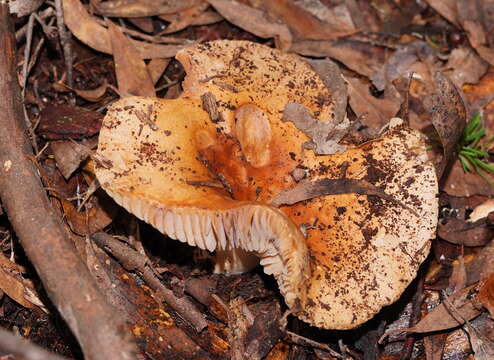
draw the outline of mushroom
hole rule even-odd
[[[437,222],[437,182],[433,165],[428,161],[423,137],[396,118],[381,138],[333,155],[318,155],[302,146],[310,139],[291,122],[282,120],[284,108],[290,103],[302,104],[317,120],[331,122],[334,108],[331,94],[311,67],[300,58],[257,44],[244,41],[215,41],[186,48],[177,55],[187,72],[182,98],[172,100],[136,97],[123,98],[109,108],[100,133],[96,174],[103,188],[123,207],[170,237],[220,254],[220,270],[241,271],[249,269],[253,264],[247,253],[257,255],[266,273],[274,276],[291,312],[309,324],[328,329],[347,329],[356,327],[374,316],[381,308],[394,302],[413,279],[421,262],[426,258]],[[341,179],[369,184],[375,191],[354,193],[340,190],[293,201],[276,202],[280,196],[326,179]],[[303,169],[304,177],[293,176],[296,169]]]

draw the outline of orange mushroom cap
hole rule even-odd
[[[300,103],[319,121],[332,122],[333,106],[331,94],[311,67],[299,58],[258,44],[242,41],[216,41],[187,48],[176,56],[187,70],[183,96],[175,101],[135,97],[122,99],[110,108],[104,120],[97,154],[107,162],[96,167],[96,174],[103,188],[121,205],[168,236],[204,249],[230,252],[239,249],[257,254],[266,273],[275,275],[288,307],[300,318],[316,326],[331,329],[346,329],[355,327],[372,317],[384,306],[394,302],[414,277],[420,264],[427,255],[437,220],[437,182],[433,166],[429,163],[421,135],[396,121],[386,134],[378,139],[335,155],[318,155],[302,146],[310,139],[291,122],[283,120],[283,111],[288,103]],[[389,201],[376,195],[354,194],[324,195],[277,208],[271,205],[278,195],[307,182],[340,177],[366,181],[397,201]],[[291,175],[295,169],[302,170],[307,177],[302,181]]]

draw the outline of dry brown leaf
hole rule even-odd
[[[129,21],[130,22],[141,30],[147,33],[151,33],[154,31],[154,27],[153,20],[151,17],[138,17],[136,18],[130,18]]]
[[[224,20],[224,18],[217,12],[211,9],[201,13],[197,16],[193,18],[193,20],[189,25],[195,26],[210,25]],[[168,15],[163,15],[157,16],[161,19],[167,21],[171,23],[178,21],[181,16],[180,14],[166,14]]]
[[[292,354],[290,345],[287,344],[283,342],[280,342],[275,345],[267,355],[265,359],[266,360],[284,360],[289,359],[291,354]]]
[[[462,255],[460,255],[457,260],[453,261],[453,267],[451,275],[448,281],[448,286],[446,290],[446,294],[454,293],[466,287],[467,283],[467,275],[465,265],[465,261]]]
[[[75,37],[87,45],[98,51],[108,54],[112,54],[112,49],[110,35],[108,29],[98,23],[88,12],[79,0],[64,0],[63,3],[65,22]],[[166,45],[149,43],[130,39],[141,58],[145,59],[156,58],[167,58],[172,57],[184,46],[176,45]]]
[[[85,211],[79,212],[75,206],[68,200],[60,198],[61,203],[63,208],[64,214],[71,229],[75,233],[81,235],[89,235],[94,233],[103,229],[111,223],[118,209],[113,202],[109,201],[107,197],[101,197],[101,199],[93,196],[89,202],[87,203]],[[87,209],[89,204],[91,207]]]
[[[433,334],[435,335],[424,336],[424,345],[426,357],[427,360],[442,360],[443,353],[444,347],[448,334]]]
[[[89,90],[71,89],[79,96],[88,101],[93,102],[97,102],[101,100],[105,94],[109,86],[106,80],[106,78],[101,85],[94,89]]]
[[[170,59],[161,58],[155,58],[157,59],[152,59],[147,65],[147,69],[150,76],[153,84],[156,84],[159,80],[163,74],[167,67],[170,62]]]
[[[318,18],[309,12],[304,4],[299,4],[290,0],[279,0],[275,1],[267,0],[263,0],[263,6],[268,13],[273,17],[279,19],[292,30],[298,39],[320,39],[329,40],[348,35],[356,30],[353,24],[348,24],[352,20],[344,16],[341,18],[331,9],[325,7],[327,10],[326,18],[331,22],[326,22]]]
[[[474,84],[478,83],[480,79],[488,70],[488,64],[483,60],[473,51],[469,48],[464,47],[453,49],[448,60],[445,69],[451,70],[448,74],[452,82],[460,89],[465,83]]]
[[[54,156],[57,163],[57,166],[62,174],[66,180],[69,179],[73,172],[79,168],[81,162],[88,158],[90,152],[86,148],[77,144],[72,141],[55,141],[50,144]]]
[[[434,79],[436,88],[435,92],[423,102],[431,115],[431,121],[439,136],[443,149],[443,158],[440,163],[436,166],[438,178],[440,178],[449,162],[452,158],[457,144],[466,125],[466,109],[460,94],[448,77],[438,72],[434,75]]]
[[[189,8],[183,10],[177,13],[169,15],[169,18],[170,24],[168,25],[163,33],[167,34],[179,31],[187,27],[195,22],[206,10],[210,5],[206,2],[202,2],[202,1]]]
[[[401,103],[401,97],[400,95],[392,84],[388,85],[383,98],[378,98],[372,95],[370,91],[370,86],[357,78],[347,77],[350,106],[357,116],[361,118],[361,122],[371,128],[378,130],[388,123],[390,119],[396,115],[400,109]]]
[[[474,360],[492,360],[494,357],[494,341],[485,336],[480,332],[471,326],[466,329],[468,331],[473,352],[474,352]]]
[[[494,272],[491,272],[490,276],[484,281],[482,283],[479,289],[479,292],[477,296],[478,299],[482,304],[489,312],[491,318],[494,318]]]
[[[474,172],[465,172],[462,167],[460,162],[457,159],[453,164],[450,171],[446,173],[442,183],[441,189],[452,196],[463,197],[468,197],[474,195],[481,195],[490,196],[494,195],[494,187],[489,184],[480,176]]]
[[[435,308],[424,317],[414,326],[410,328],[404,329],[391,330],[384,334],[380,341],[390,334],[398,332],[421,333],[426,333],[447,330],[463,325],[465,322],[473,319],[481,314],[481,310],[479,310],[477,305],[472,300],[476,293],[477,283],[459,291],[453,294]]]
[[[494,267],[494,242],[492,241],[481,249],[477,254],[474,259],[465,264],[467,276],[467,285],[471,285],[480,281],[484,281],[489,277],[490,273],[486,274],[486,270],[487,268],[489,273]]]
[[[227,20],[237,26],[257,36],[264,38],[269,38],[274,37],[278,42],[277,47],[282,50],[286,50],[290,48],[292,40],[292,36],[290,31],[286,25],[271,21],[267,18],[262,10],[256,9],[233,0],[208,0],[209,3]]]
[[[483,246],[490,242],[494,235],[494,232],[486,222],[484,218],[472,223],[461,219],[453,218],[448,220],[445,224],[439,225],[438,230],[438,235],[443,239],[454,244],[473,247],[479,246]]]
[[[305,56],[326,57],[339,61],[350,69],[360,74],[370,78],[381,69],[386,59],[383,48],[363,42],[352,40],[345,40],[341,39],[336,41],[314,40],[304,40],[294,42],[290,50]]]
[[[41,6],[44,1],[45,0],[12,0],[9,2],[7,2],[11,14],[14,14],[18,17],[29,15],[35,11]]]
[[[345,151],[347,147],[337,144],[348,132],[350,125],[349,119],[344,119],[341,123],[331,122],[324,122],[312,117],[308,109],[299,103],[290,103],[284,108],[282,121],[290,121],[300,130],[304,132],[311,140],[303,144],[303,148],[309,149],[313,149],[316,154],[321,155],[329,155]]]
[[[466,32],[471,45],[485,61],[489,62],[492,66],[494,63],[494,50],[492,46],[494,38],[492,28],[494,21],[494,14],[492,10],[492,1],[468,0],[457,0],[458,13],[459,21]]]
[[[334,116],[333,120],[337,125],[343,122],[346,116],[346,111],[348,99],[348,91],[346,83],[337,64],[329,59],[316,60],[307,59],[307,61],[322,80],[324,84],[330,91],[333,100],[335,104],[334,109]]]
[[[96,7],[97,12],[103,15],[111,17],[142,17],[153,16],[163,14],[171,14],[179,12],[194,6],[203,1],[204,0],[182,0],[178,1],[158,0],[112,0],[99,3]]]
[[[121,96],[125,96],[136,95],[152,97],[156,96],[154,85],[145,63],[139,55],[130,39],[115,25],[110,20],[107,23],[112,46],[112,50],[115,66],[115,70],[119,91]]]
[[[477,53],[486,61],[491,65],[494,66],[494,49],[484,46],[478,46],[476,49]]]
[[[391,55],[387,59],[383,67],[372,75],[371,79],[377,90],[381,91],[385,89],[387,85],[400,77],[410,72],[410,68],[420,59],[418,58],[426,57],[434,51],[428,43],[420,41],[415,41],[400,47]]]
[[[319,0],[296,0],[293,4],[303,9],[328,25],[337,32],[347,31],[349,32],[353,32],[357,30],[353,21],[351,12],[347,4],[343,3],[335,6],[329,7],[324,4]]]
[[[22,275],[26,270],[21,266],[12,262],[8,259],[0,251],[0,289],[12,299],[25,308],[37,308],[39,307],[44,308],[42,303],[38,296],[33,284],[30,280],[24,278]]]
[[[458,25],[458,17],[457,0],[425,0],[428,4],[440,14],[453,24]]]

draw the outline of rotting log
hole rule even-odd
[[[137,348],[130,338],[126,327],[98,289],[86,266],[81,260],[60,219],[54,211],[43,188],[35,167],[32,162],[33,154],[27,135],[27,130],[23,119],[22,102],[15,69],[16,54],[14,32],[6,0],[0,0],[0,196],[5,210],[25,252],[35,268],[49,297],[67,323],[79,342],[86,359],[96,360],[129,359],[136,359]]]

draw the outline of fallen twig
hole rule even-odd
[[[74,86],[73,81],[73,59],[71,43],[70,42],[71,38],[71,34],[66,30],[65,24],[62,4],[62,0],[55,0],[56,15],[57,21],[57,26],[59,34],[60,41],[63,51],[64,58],[67,72],[67,81],[68,85],[72,88]]]
[[[8,6],[4,0],[0,0],[0,78],[0,129],[0,196],[5,210],[25,252],[35,268],[44,285],[46,292],[69,326],[78,340],[87,359],[134,359],[138,348],[128,339],[125,330],[125,324],[121,321],[98,288],[87,268],[81,260],[62,223],[49,202],[35,168],[29,158],[34,156],[26,134],[27,130],[23,119],[22,100],[15,70],[16,59],[14,33]]]
[[[126,245],[103,232],[92,234],[91,238],[96,242],[96,244],[100,247],[109,251],[114,257],[118,259],[121,264],[126,270],[139,272],[146,283],[156,291],[155,298],[160,301],[164,301],[179,315],[193,326],[199,332],[203,330],[207,326],[207,322],[204,317],[193,304],[185,297],[180,298],[175,295],[172,290],[165,287],[157,276],[157,272],[152,268],[149,259],[144,255]]]

